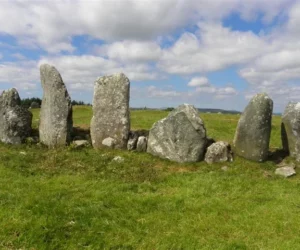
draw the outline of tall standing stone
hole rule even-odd
[[[14,88],[3,92],[0,97],[0,140],[5,143],[14,144],[19,144],[23,142],[26,138],[26,137],[30,136],[31,131],[32,115],[27,109],[21,106],[21,101],[17,90]]]
[[[233,147],[236,154],[247,159],[259,162],[265,161],[268,157],[269,145],[271,130],[271,126],[273,107],[273,101],[269,98],[267,94],[263,93],[257,95],[253,97],[241,116],[237,127],[234,139]]]
[[[179,162],[195,162],[203,160],[207,143],[206,132],[203,121],[200,118],[198,110],[192,105],[185,104],[180,106],[173,111],[165,118],[155,123],[152,127],[149,133],[147,152],[157,156]]]
[[[108,144],[105,142],[110,138],[114,140],[114,143],[109,147],[126,149],[130,128],[129,96],[130,82],[128,78],[122,73],[101,77],[96,80],[94,87],[93,110],[93,116],[91,122],[91,135],[92,143],[94,148],[101,148]]]
[[[298,103],[289,103],[286,108],[284,112],[282,117],[281,132],[283,149],[287,152],[298,161],[300,161],[300,102]]]
[[[65,85],[60,74],[55,67],[51,66],[47,64],[40,65],[40,70],[41,82],[43,90],[43,96],[40,114],[39,134],[41,142],[49,147],[56,147],[63,146],[70,142],[73,122],[72,121],[72,110],[71,99],[69,95]]]

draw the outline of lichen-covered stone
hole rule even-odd
[[[113,75],[101,77],[96,80],[94,87],[93,110],[93,115],[91,123],[91,135],[92,143],[94,148],[101,148],[105,146],[101,143],[104,139],[109,137],[115,140],[114,148],[126,148],[130,129],[129,97],[129,93],[130,83],[128,78],[122,73]]]
[[[194,106],[185,104],[180,106],[169,114],[167,117],[155,123],[152,127],[149,133],[147,152],[157,156],[179,162],[195,162],[203,160],[207,142],[206,139],[206,130],[203,122],[199,116],[199,113]]]
[[[147,137],[143,136],[140,136],[138,139],[137,144],[136,151],[141,152],[146,152],[147,150]]]
[[[54,147],[63,146],[69,143],[71,139],[71,134],[73,122],[72,121],[72,110],[71,99],[64,83],[59,72],[58,72],[56,68],[47,64],[40,65],[40,70],[41,82],[43,90],[43,96],[40,114],[39,134],[40,138],[40,142],[50,147]]]
[[[230,145],[226,142],[220,141],[210,145],[207,149],[207,151],[205,155],[205,161],[210,164],[212,163],[219,162],[223,162],[232,161],[233,159]]]
[[[32,115],[26,108],[21,107],[21,101],[17,90],[14,88],[3,92],[0,97],[0,139],[3,143],[14,144],[19,144],[23,142],[26,138],[30,136],[31,131]]]
[[[273,102],[267,94],[263,93],[264,94],[258,94],[252,98],[248,105],[245,109],[239,120],[234,139],[233,147],[235,154],[250,160],[261,162],[266,160],[268,156],[269,145],[271,130],[271,126],[273,107]]]
[[[289,103],[286,108],[284,112],[282,117],[281,132],[282,141],[283,149],[287,152],[298,161],[300,161],[300,102],[298,103]]]

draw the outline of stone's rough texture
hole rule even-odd
[[[100,148],[104,146],[102,142],[105,138],[112,137],[115,141],[114,148],[126,148],[130,129],[129,99],[129,93],[130,83],[128,78],[122,73],[109,76],[100,77],[96,81],[94,87],[93,110],[93,115],[91,123],[91,135],[92,143],[94,148]]]
[[[286,108],[284,112],[282,117],[281,132],[282,141],[283,149],[287,152],[298,161],[300,161],[300,103],[289,103]]]
[[[276,175],[280,175],[285,177],[289,177],[295,175],[296,173],[293,167],[289,167],[288,166],[284,167],[281,167],[276,169],[275,172]]]
[[[32,102],[30,106],[31,109],[40,108],[40,107],[39,103],[35,102]]]
[[[31,131],[32,115],[28,110],[20,106],[21,105],[21,101],[17,90],[14,88],[3,92],[0,97],[0,140],[4,143],[15,144],[19,144],[23,142],[26,138],[26,137],[30,136]]]
[[[145,130],[139,130],[135,131],[130,131],[129,133],[129,137],[127,145],[127,149],[130,150],[135,150],[137,147],[138,138],[141,136],[143,136],[148,137],[149,133],[149,131]]]
[[[207,151],[205,155],[205,161],[210,164],[212,163],[219,162],[223,162],[232,161],[233,159],[230,145],[226,142],[220,141],[210,145],[207,149]]]
[[[194,106],[185,104],[180,106],[169,114],[167,117],[155,123],[152,127],[149,133],[147,152],[160,157],[169,159],[178,162],[195,162],[203,160],[207,142],[206,139],[206,131],[203,122],[199,116],[198,110]]]
[[[105,138],[102,142],[102,145],[107,147],[114,148],[116,143],[116,140],[110,137],[107,137],[109,138]]]
[[[90,143],[86,140],[74,140],[73,143],[75,147],[75,148],[79,148],[88,146],[89,144]]]
[[[247,159],[259,162],[266,160],[268,156],[269,145],[271,129],[271,123],[273,107],[273,101],[265,94],[258,94],[253,97],[241,116],[236,131],[233,146],[234,152],[238,155]]]
[[[146,152],[147,148],[147,137],[143,136],[141,136],[138,138],[136,150],[139,152]]]
[[[43,97],[40,114],[40,123],[39,128],[40,142],[50,147],[63,146],[70,142],[73,122],[72,121],[72,109],[71,100],[60,74],[56,69],[56,68],[47,64],[43,64],[40,68],[40,72],[41,80],[43,91]]]

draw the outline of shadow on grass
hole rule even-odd
[[[289,155],[288,152],[283,149],[276,149],[276,150],[269,153],[269,157],[268,160],[274,162],[275,164],[279,164],[280,163]]]

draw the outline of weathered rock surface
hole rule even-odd
[[[206,130],[203,122],[199,116],[198,110],[192,105],[185,104],[180,106],[173,111],[165,118],[155,123],[152,127],[149,133],[147,152],[157,156],[179,162],[195,162],[203,160],[207,142],[206,139]]]
[[[285,167],[281,167],[276,169],[275,172],[276,175],[280,175],[286,177],[290,177],[296,174],[296,172],[294,168],[293,167],[289,167],[287,166]]]
[[[129,97],[129,93],[130,83],[128,78],[122,73],[109,76],[100,77],[96,81],[94,87],[93,110],[93,115],[91,123],[91,135],[92,143],[94,148],[101,148],[105,146],[101,143],[104,139],[109,137],[115,140],[114,148],[126,148],[130,129]]]
[[[43,90],[43,97],[40,114],[39,134],[40,138],[40,142],[50,147],[54,147],[63,146],[70,142],[71,138],[72,124],[73,126],[72,117],[72,109],[71,100],[65,85],[62,79],[60,74],[55,67],[51,66],[47,64],[40,65],[40,70],[41,82]]]
[[[32,115],[26,108],[21,107],[21,101],[17,90],[14,88],[3,92],[0,97],[0,139],[3,143],[14,144],[19,144],[23,142],[26,138],[26,137],[30,136],[31,131]]]
[[[106,138],[102,141],[102,145],[103,145],[110,148],[115,148],[116,142],[116,140],[110,137],[107,138]]]
[[[146,152],[147,150],[147,137],[143,136],[141,136],[138,138],[136,150],[139,152]]]
[[[210,145],[207,149],[207,151],[205,155],[205,161],[210,164],[212,163],[219,162],[223,162],[232,161],[233,159],[233,158],[230,145],[226,142],[220,141]]]
[[[89,146],[89,142],[86,140],[74,140],[73,143],[75,147],[76,148],[80,148],[84,147]]]
[[[284,112],[282,117],[281,132],[282,141],[283,149],[287,152],[298,161],[300,161],[300,102],[298,103],[289,103],[286,108]]]
[[[149,131],[145,130],[138,130],[134,131],[130,131],[129,133],[129,137],[127,145],[127,149],[130,150],[135,150],[137,147],[138,138],[141,136],[143,136],[148,137],[149,133]]]
[[[264,94],[258,94],[253,97],[241,116],[236,130],[233,146],[234,152],[238,155],[247,159],[259,162],[265,161],[268,156],[269,145],[271,129],[271,124],[273,108],[273,101],[267,96],[269,95],[262,93]]]

